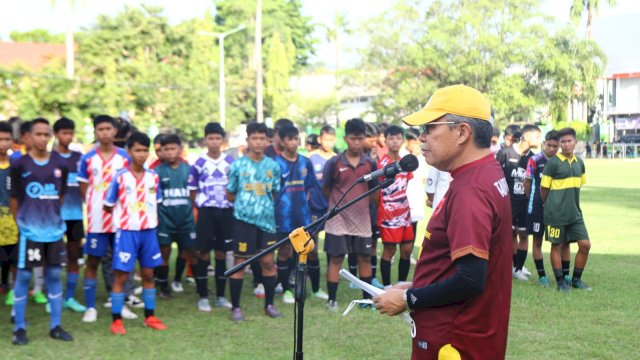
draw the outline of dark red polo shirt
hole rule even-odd
[[[509,189],[500,166],[491,154],[481,159],[463,166],[451,172],[453,178],[448,191],[434,212],[428,224],[421,255],[416,268],[413,285],[416,289],[446,279],[455,273],[454,260],[469,254],[488,260],[486,288],[482,294],[461,302],[439,307],[413,311],[411,315],[416,325],[416,335],[413,340],[413,359],[437,359],[439,350],[445,345],[450,344],[459,351],[463,359],[504,359],[506,350],[511,292],[512,234],[511,229],[511,207],[509,197]]]

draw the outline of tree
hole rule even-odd
[[[275,119],[287,116],[289,104],[289,81],[290,73],[293,69],[293,65],[295,61],[295,48],[288,33],[285,28],[284,33],[274,32],[267,43],[267,69],[265,79],[266,87],[267,103],[270,110],[269,115]]]
[[[570,10],[570,17],[572,21],[576,24],[580,21],[586,10],[587,17],[586,30],[587,39],[592,39],[592,24],[594,15],[597,15],[599,9],[600,1],[598,0],[573,0]],[[608,6],[613,6],[616,4],[616,0],[607,0]]]
[[[51,34],[48,30],[42,29],[35,29],[28,31],[22,32],[16,31],[12,31],[9,36],[12,41],[19,42],[51,43],[59,44],[64,42],[64,35],[60,34]]]

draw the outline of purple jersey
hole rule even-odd
[[[17,198],[19,205],[17,216],[17,222],[20,234],[29,240],[36,242],[53,242],[62,239],[66,228],[65,222],[62,218],[61,211],[62,206],[61,197],[66,193],[68,168],[66,160],[61,157],[56,153],[51,153],[48,162],[37,162],[28,154],[21,157],[11,165],[11,197]]]
[[[214,159],[204,154],[197,159],[190,170],[188,181],[188,189],[197,191],[195,203],[198,208],[206,207],[227,208],[233,207],[233,203],[229,202],[226,195],[226,187],[229,181],[228,176],[230,166],[234,159],[229,155],[222,153],[218,159]]]

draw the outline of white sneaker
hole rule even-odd
[[[134,295],[130,295],[127,301],[126,302],[127,305],[132,307],[133,308],[144,308],[144,303],[141,299]]]
[[[295,299],[293,293],[289,290],[288,290],[284,292],[283,297],[283,303],[286,304],[293,304],[295,303]]]
[[[527,276],[525,275],[524,274],[522,270],[517,270],[519,271],[515,271],[512,276],[514,277],[512,278],[523,281],[527,281],[529,280]]]
[[[260,283],[255,287],[253,292],[256,297],[260,298],[264,298],[265,294],[265,292],[263,284]]]
[[[125,305],[126,306],[123,306],[121,313],[122,318],[125,319],[137,319],[138,316],[134,313]]]
[[[185,291],[182,285],[179,281],[173,281],[171,285],[172,289],[173,292],[178,293]]]
[[[215,300],[214,305],[216,307],[230,309],[232,308],[232,304],[224,297],[219,297]]]
[[[276,294],[282,294],[283,292],[283,288],[281,283],[278,283],[274,290]]]
[[[417,262],[416,258],[413,257],[413,254],[410,259],[410,264],[415,266],[416,264],[417,266]]]
[[[97,321],[97,310],[94,308],[88,308],[85,312],[83,316],[82,321],[86,323],[92,323]]]
[[[209,265],[207,269],[207,273],[208,277],[214,277],[215,275],[215,268],[211,265]]]
[[[312,292],[312,297],[319,299],[326,300],[328,300],[329,297],[328,294],[321,289],[320,288],[317,292],[313,293]]]
[[[197,304],[197,308],[199,311],[206,312],[211,312],[212,310],[208,299],[207,298],[203,298],[199,300]]]
[[[134,281],[141,282],[142,280],[142,279],[139,273],[135,272],[134,275]]]
[[[103,307],[107,308],[111,308],[112,306],[112,302],[110,296],[105,303],[104,302]]]
[[[134,294],[137,295],[141,295],[143,290],[143,287],[141,286],[134,288]]]
[[[522,271],[524,275],[529,276],[531,275],[531,273],[527,268],[523,266]]]

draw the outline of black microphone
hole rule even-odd
[[[373,180],[377,179],[381,177],[395,177],[398,173],[403,172],[410,172],[414,171],[418,168],[419,164],[418,160],[416,156],[411,154],[408,154],[399,161],[389,164],[382,168],[361,177],[356,181],[359,183],[369,182]]]

